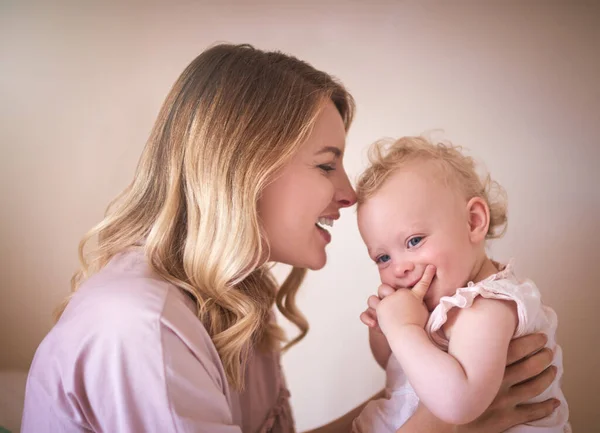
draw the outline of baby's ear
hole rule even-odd
[[[485,240],[487,235],[490,221],[490,214],[489,207],[486,201],[480,197],[472,197],[467,204],[467,211],[469,222],[470,239],[472,243],[479,243]]]

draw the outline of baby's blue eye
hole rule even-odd
[[[417,236],[410,239],[409,239],[408,243],[408,247],[414,247],[418,245],[422,240],[423,238],[419,236]]]
[[[388,262],[391,258],[389,255],[385,254],[380,256],[375,260],[377,264]]]

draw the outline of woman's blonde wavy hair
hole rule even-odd
[[[280,350],[285,339],[282,330],[269,319],[273,305],[299,328],[300,333],[283,348],[288,348],[303,338],[308,330],[308,323],[296,306],[295,297],[307,270],[294,267],[279,289],[267,263],[268,247],[257,211],[257,203],[265,187],[291,158],[307,138],[324,103],[330,99],[338,109],[347,130],[351,124],[354,112],[354,101],[344,87],[331,76],[294,57],[278,52],[266,52],[247,45],[220,44],[204,51],[182,73],[166,98],[141,157],[132,183],[109,205],[104,220],[87,233],[79,245],[80,270],[72,277],[72,292],[76,291],[83,281],[106,265],[117,254],[141,244],[150,265],[158,275],[186,292],[197,303],[197,314],[215,344],[230,383],[238,390],[243,389],[245,365],[251,346],[256,345],[265,350]],[[93,237],[98,245],[85,254],[84,248]],[[58,311],[58,317],[70,301],[68,297]]]
[[[445,182],[459,189],[467,200],[476,197],[482,198],[487,204],[490,210],[490,220],[486,239],[493,239],[503,237],[507,227],[507,198],[506,193],[502,186],[492,179],[488,172],[481,178],[477,172],[477,167],[473,158],[462,154],[462,147],[454,145],[448,142],[440,142],[436,143],[424,137],[403,137],[397,140],[384,139],[374,143],[369,150],[369,157],[370,165],[360,176],[356,187],[358,206],[362,204],[376,193],[390,176],[407,165],[417,160],[434,162],[440,170]]]

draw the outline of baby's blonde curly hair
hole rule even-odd
[[[495,181],[487,173],[482,177],[478,175],[476,164],[472,157],[467,156],[462,153],[462,147],[446,142],[435,143],[424,137],[403,137],[395,141],[386,139],[375,142],[369,150],[369,156],[370,166],[360,175],[356,188],[359,207],[375,194],[390,176],[410,163],[416,161],[431,161],[437,165],[446,183],[460,190],[468,201],[474,197],[481,197],[487,204],[490,210],[490,221],[486,239],[494,239],[503,236],[507,227],[507,196],[504,188]]]

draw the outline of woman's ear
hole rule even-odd
[[[479,243],[485,240],[488,232],[490,220],[490,212],[489,207],[486,201],[480,197],[472,197],[467,204],[467,212],[469,220],[469,235],[472,243]]]

